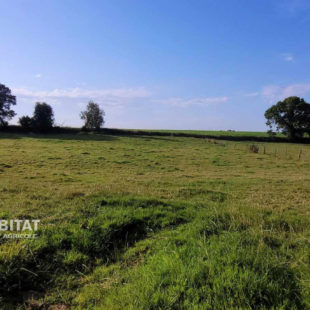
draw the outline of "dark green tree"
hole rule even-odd
[[[23,117],[19,118],[19,124],[21,125],[23,129],[28,130],[32,129],[33,125],[33,119],[31,117],[27,116],[21,116]]]
[[[41,132],[45,132],[49,130],[53,127],[54,121],[54,115],[53,110],[51,106],[44,102],[37,102],[35,106],[35,108],[32,120],[33,125],[34,129],[35,129]]]
[[[298,137],[302,137],[306,132],[310,133],[310,104],[306,102],[302,99],[296,96],[292,96],[283,100],[272,106],[265,112],[265,116],[267,120],[266,124],[272,129],[275,125],[277,131],[281,131],[285,134],[291,139],[295,139]]]
[[[99,130],[103,125],[104,124],[104,120],[105,112],[101,109],[100,108],[98,104],[92,101],[90,101],[87,106],[86,110],[82,111],[80,115],[81,119],[85,121],[84,126],[84,128],[91,129]]]
[[[16,114],[11,108],[12,105],[16,105],[16,97],[12,95],[11,91],[9,88],[2,84],[0,84],[0,127],[3,126],[7,125],[7,120],[9,120],[13,118]]]

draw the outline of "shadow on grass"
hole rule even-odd
[[[119,137],[111,135],[95,134],[86,134],[88,133],[82,134],[42,134],[28,133],[30,134],[24,133],[0,133],[0,140],[3,139],[20,139],[25,138],[40,139],[38,140],[44,139],[65,140],[86,141],[110,141],[119,140]]]
[[[20,139],[24,138],[41,139],[69,140],[74,141],[72,140],[79,141],[113,141],[118,140],[122,137],[139,139],[143,139],[146,141],[155,140],[159,140],[173,142],[178,142],[174,139],[169,138],[154,136],[130,135],[126,134],[122,135],[114,135],[102,133],[78,133],[74,134],[74,133],[70,134],[54,133],[41,134],[33,133],[12,133],[0,132],[0,139]]]

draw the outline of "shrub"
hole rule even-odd
[[[276,132],[275,132],[270,129],[270,130],[267,131],[267,133],[269,136],[270,137],[275,137],[276,136]]]
[[[250,152],[254,153],[258,153],[259,151],[259,147],[255,145],[250,145],[249,149],[250,151]]]
[[[30,130],[32,128],[33,124],[33,119],[31,117],[27,116],[21,116],[23,117],[19,118],[19,123],[23,129],[28,130]]]

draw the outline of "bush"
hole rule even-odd
[[[21,116],[23,117],[19,118],[19,123],[23,129],[28,130],[30,130],[32,128],[33,124],[33,119],[31,117],[27,116]]]
[[[255,145],[250,145],[249,149],[250,151],[250,152],[254,153],[258,153],[259,151],[259,147]]]
[[[32,130],[42,132],[46,132],[53,128],[54,120],[54,115],[53,110],[51,106],[43,102],[44,103],[37,102],[35,106],[35,109],[32,118],[28,116],[23,116],[19,119],[19,123],[23,129],[27,131]]]
[[[273,130],[268,130],[267,133],[269,136],[270,137],[275,137],[276,136],[276,132],[272,131]]]

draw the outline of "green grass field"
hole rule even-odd
[[[0,134],[0,219],[41,219],[37,238],[33,240],[14,240],[0,239],[0,309],[310,309],[310,145],[265,143],[254,143],[260,148],[258,153],[249,152],[250,143],[174,137],[134,136],[123,137],[91,134],[69,135],[24,135]]]
[[[153,133],[160,132],[166,132],[174,134],[175,133],[180,133],[198,135],[222,136],[227,136],[238,137],[242,136],[253,137],[269,137],[268,133],[267,132],[263,132],[243,131],[234,131],[230,130],[224,131],[204,130],[150,130],[148,129],[144,131],[151,132],[155,132]],[[276,137],[285,137],[282,133],[277,133]],[[140,129],[136,129],[137,132]]]

